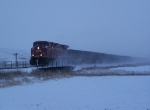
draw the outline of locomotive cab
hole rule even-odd
[[[38,41],[33,43],[33,47],[31,49],[31,58],[30,63],[31,65],[35,65],[36,63],[37,60],[38,62],[38,63],[43,65],[47,63],[47,50],[49,47],[49,43],[45,41],[46,42],[42,41]]]
[[[38,57],[47,56],[47,49],[49,45],[47,44],[49,43],[34,43],[32,48],[31,51],[32,56]]]

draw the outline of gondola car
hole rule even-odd
[[[69,46],[67,45],[65,45],[57,43],[46,41],[36,41],[33,43],[33,47],[31,49],[31,55],[30,64],[32,65],[36,65],[38,62],[38,65],[45,65],[49,63],[49,61],[51,61],[55,59],[60,56],[61,56],[62,53],[65,49],[66,51]]]

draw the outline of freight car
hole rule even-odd
[[[88,51],[79,50],[67,49],[68,50],[64,51],[63,55],[65,56],[65,55],[67,56],[63,58],[67,58],[67,60],[68,60],[70,64],[78,65],[79,64],[94,64],[99,63],[97,64],[106,63],[114,63],[127,62],[132,60],[133,58],[129,56],[114,55],[112,54],[100,53]]]
[[[51,61],[62,55],[62,54],[65,49],[66,51],[69,46],[57,43],[45,41],[36,41],[33,43],[33,47],[31,49],[31,55],[30,64],[32,65],[36,65],[38,61],[39,66],[40,65],[44,65],[49,63],[49,61]]]

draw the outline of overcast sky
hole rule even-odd
[[[150,0],[1,0],[0,3],[0,48],[8,48],[28,50],[30,51],[33,42],[39,40],[45,40],[69,45],[71,49],[75,49],[106,53],[112,54],[133,56],[140,57],[150,57]]]

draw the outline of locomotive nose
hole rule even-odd
[[[37,57],[43,56],[42,52],[43,54],[43,52],[41,47],[37,46],[38,47],[33,48],[33,52],[32,54],[33,58],[34,56]]]
[[[36,50],[35,52],[37,56],[42,56],[42,50]]]

